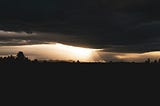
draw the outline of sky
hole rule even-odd
[[[139,61],[149,57],[154,58],[159,58],[160,44],[160,16],[159,12],[160,10],[158,0],[1,0],[0,7],[0,55],[7,55],[13,53],[14,55],[17,51],[21,51],[28,46],[32,47],[28,49],[26,55],[33,57],[40,58],[44,57],[44,58],[48,59],[49,57],[46,58],[47,53],[44,55],[42,51],[48,51],[53,51],[51,59],[63,59],[72,60],[78,59],[86,61],[101,61],[105,60],[126,61]],[[87,49],[97,55],[91,56],[95,59],[86,59],[75,56],[72,55],[70,50],[66,50],[67,46],[78,47],[83,47],[82,51]],[[42,50],[36,52],[34,49],[41,45],[46,46],[48,45],[48,49],[46,50],[46,47]],[[56,44],[60,44],[64,46],[63,50],[59,50]],[[28,52],[29,49],[32,52],[34,51],[34,53],[29,53]],[[54,46],[55,48],[50,49],[50,46]],[[70,55],[66,55],[65,51],[66,52],[71,54]],[[34,55],[29,55],[31,54],[36,54]],[[62,55],[62,51],[64,54]]]

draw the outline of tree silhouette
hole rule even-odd
[[[159,58],[158,63],[160,63],[160,59]]]
[[[19,53],[18,51],[17,58],[19,60],[24,60],[25,58],[24,53],[20,51]]]
[[[31,61],[26,57],[25,57],[24,53],[20,51],[20,52],[17,53],[16,61],[17,60],[19,62],[24,62],[22,63],[26,62],[24,63]]]
[[[146,63],[151,63],[151,61],[149,57],[145,62]]]
[[[79,59],[78,61],[77,59],[77,63],[80,63]]]
[[[154,60],[154,63],[157,63],[157,60]]]

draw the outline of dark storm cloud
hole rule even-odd
[[[31,35],[32,32],[36,32],[37,36],[22,37],[14,38],[15,37],[9,38],[1,37],[1,41],[5,42],[5,39],[10,39],[11,42],[14,39],[20,40],[24,40],[36,43],[53,42],[57,42],[69,44],[74,45],[85,46],[97,48],[102,48],[107,51],[128,52],[141,52],[155,50],[160,50],[160,30],[159,32],[160,25],[159,4],[157,0],[1,0],[0,7],[0,30],[7,31],[23,32],[24,31]]]

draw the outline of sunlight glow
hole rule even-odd
[[[68,55],[71,55],[77,58],[78,59],[84,59],[82,60],[89,58],[95,50],[93,49],[83,48],[79,47],[69,46],[57,43],[56,46],[60,51],[65,51],[64,54],[66,52],[70,54]]]
[[[58,43],[54,43],[56,44],[46,44],[30,45],[16,46],[12,46],[2,47],[0,48],[1,50],[4,49],[4,51],[9,53],[12,54],[11,51],[15,53],[19,52],[17,51],[22,51],[28,56],[33,59],[39,59],[44,60],[42,59],[57,60],[77,61],[78,60],[82,62],[94,62],[97,57],[97,53],[98,49],[85,48],[72,46],[62,44]]]

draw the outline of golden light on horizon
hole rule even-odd
[[[59,43],[55,43],[51,44],[43,44],[29,45],[11,46],[1,46],[0,49],[0,56],[6,56],[11,55],[16,56],[16,55],[19,51],[23,51],[25,55],[26,56],[31,59],[46,60],[53,60],[76,61],[78,60],[82,62],[97,62],[114,61],[131,61],[142,62],[148,58],[152,59],[150,60],[160,59],[160,51],[154,51],[143,53],[124,53],[106,52],[102,52],[102,49],[85,48],[81,47],[72,46]]]
[[[89,59],[94,51],[96,50],[92,49],[79,47],[70,46],[62,44],[57,43],[55,46],[58,47],[56,48],[60,50],[58,51],[64,51],[64,53],[68,53],[68,55],[75,57],[78,61],[78,59],[82,60]]]
[[[29,45],[17,46],[13,46],[1,47],[1,49],[3,49],[10,54],[12,54],[14,51],[15,55],[18,51],[23,51],[25,55],[32,59],[37,59],[46,60],[44,59],[51,60],[71,60],[76,61],[78,60],[82,62],[92,62],[96,61],[94,60],[97,55],[97,53],[95,53],[99,50],[97,49],[85,48],[81,47],[77,47],[63,44],[57,43],[53,44],[45,44]]]
[[[138,54],[134,53],[136,54],[132,53],[127,53],[129,54],[120,54],[116,56],[117,58],[122,59],[127,59],[138,58],[142,55],[140,54]]]
[[[154,60],[155,59],[159,59],[160,57],[160,51],[151,51],[153,52],[139,53],[121,53],[116,55],[115,57],[122,60],[129,61],[143,61],[147,59],[148,58],[150,58]]]

